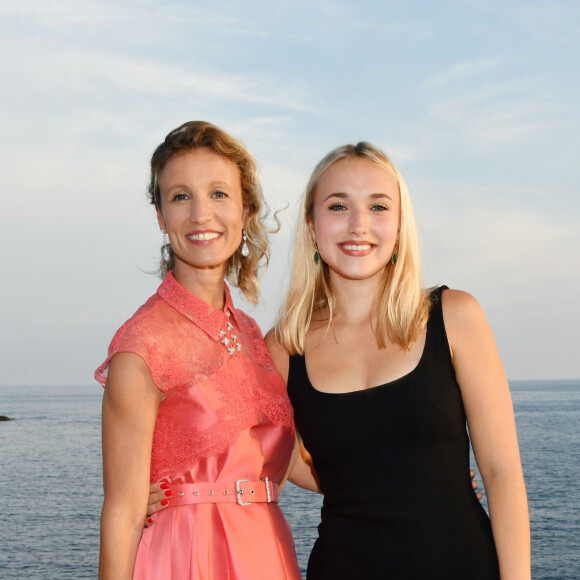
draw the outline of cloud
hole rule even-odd
[[[547,139],[562,139],[576,115],[571,106],[573,95],[563,90],[555,98],[549,93],[553,90],[532,76],[523,75],[511,80],[502,80],[496,75],[484,81],[456,77],[456,82],[431,86],[425,100],[424,114],[410,123],[411,128],[399,141],[399,147],[403,144],[404,159],[447,158],[452,150],[455,157],[458,151],[464,157],[481,158],[482,154],[512,154],[514,145],[539,146]]]
[[[128,59],[110,56],[95,59],[88,72],[103,81],[108,82],[126,91],[146,93],[155,96],[172,98],[190,96],[192,91],[205,99],[222,99],[226,101],[239,101],[282,108],[305,110],[313,110],[306,102],[307,92],[298,86],[289,84],[281,86],[272,79],[259,75],[235,74],[227,74],[206,70],[202,67],[180,65],[174,66],[135,59]],[[75,64],[79,67],[84,66],[85,58],[79,58]]]
[[[166,98],[173,102],[179,99],[210,101],[220,100],[265,105],[281,109],[308,111],[315,110],[308,102],[308,91],[297,83],[282,82],[262,74],[227,73],[215,71],[196,62],[192,59],[186,63],[169,64],[152,59],[117,55],[105,52],[98,53],[81,51],[55,50],[48,56],[40,57],[39,74],[31,78],[15,63],[12,68],[12,74],[19,80],[18,84],[25,90],[30,86],[37,90],[52,92],[51,88],[61,96],[64,103],[79,99],[78,104],[94,104],[96,99],[122,97],[125,102],[139,97]],[[58,77],[53,76],[55,71],[59,71]]]
[[[481,73],[501,66],[502,61],[496,57],[492,59],[488,59],[476,61],[460,63],[454,65],[446,71],[423,82],[426,88],[438,87],[459,81],[463,81],[468,77],[478,76]]]

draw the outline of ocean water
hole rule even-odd
[[[2,504],[0,511],[0,578],[4,580],[39,579],[92,579],[97,577],[99,512],[102,501],[100,451],[100,386],[79,387],[0,387],[0,414],[14,417],[14,421],[0,422],[0,485]],[[580,487],[580,381],[510,382],[529,498],[532,532],[533,579],[538,580],[580,580]],[[299,489],[290,484],[283,492],[281,504],[293,531],[300,565],[304,573],[309,552],[315,539],[321,501],[319,496]]]

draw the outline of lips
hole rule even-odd
[[[340,244],[345,250],[358,251],[362,251],[371,249],[371,244]]]
[[[362,241],[349,240],[338,244],[338,246],[342,252],[350,256],[360,257],[365,256],[371,253],[377,245],[368,242]]]
[[[203,232],[194,232],[185,236],[190,240],[194,242],[204,242],[211,241],[221,236],[222,234],[218,232],[212,231],[205,231]]]

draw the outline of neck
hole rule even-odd
[[[225,301],[224,290],[224,268],[199,269],[177,262],[174,267],[173,274],[176,280],[189,291],[214,308],[221,310],[224,308]]]
[[[331,282],[335,297],[335,318],[345,324],[359,324],[366,321],[371,322],[374,315],[374,308],[377,291],[380,278],[380,273],[371,278],[363,280],[354,280],[346,279],[331,273]]]

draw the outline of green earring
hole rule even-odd
[[[391,258],[391,262],[393,266],[396,265],[398,256],[397,257],[398,243],[398,238],[393,249],[393,253]]]
[[[318,264],[320,260],[320,257],[318,249],[316,243],[315,245],[314,260],[315,264]]]

